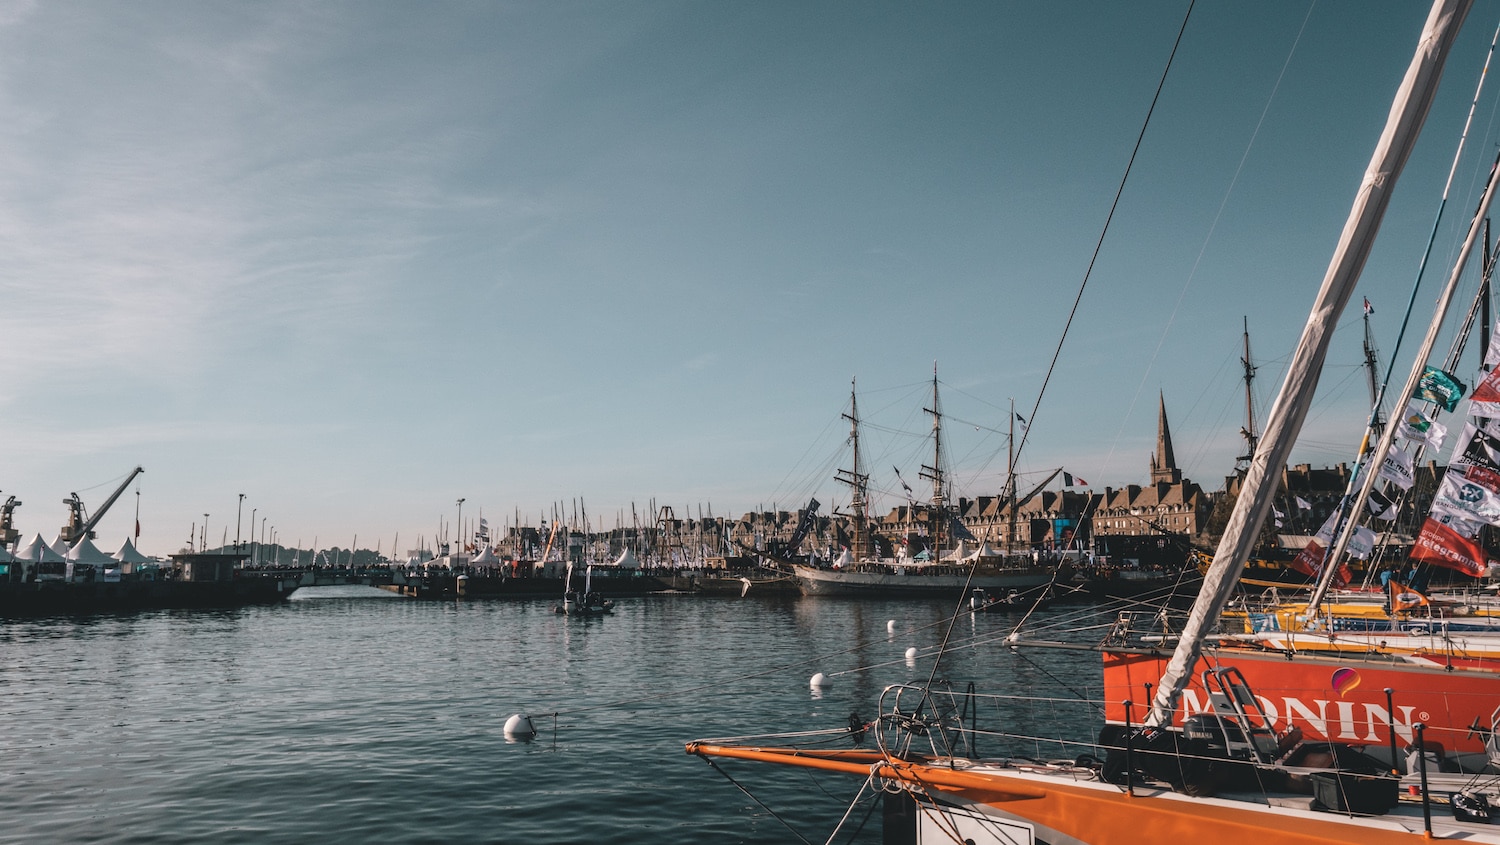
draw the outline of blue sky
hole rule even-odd
[[[75,3],[0,3],[0,490],[21,497],[20,528],[53,536],[70,490],[94,506],[138,463],[143,548],[174,552],[206,512],[214,541],[233,528],[238,493],[288,542],[409,548],[456,512],[535,523],[550,503],[580,498],[606,527],[652,500],[697,514],[848,500],[832,481],[851,378],[857,377],[879,505],[896,504],[894,466],[916,487],[927,384],[937,363],[958,493],[994,494],[1002,483],[1008,401],[1028,416],[1181,20],[1184,3]],[[1018,468],[1028,480],[1062,465],[1099,487],[1144,481],[1162,391],[1185,472],[1213,490],[1239,454],[1241,317],[1249,317],[1263,407],[1269,405],[1427,12],[1419,3],[1199,3]],[[1383,356],[1390,350],[1499,7],[1482,2],[1472,16],[1363,280]],[[1366,413],[1357,309],[1347,315],[1296,458],[1322,466],[1349,458]],[[1483,98],[1434,259],[1445,269],[1496,145],[1496,92]],[[129,532],[130,500],[102,521],[100,544],[113,547]],[[1418,335],[1444,269],[1418,294]]]

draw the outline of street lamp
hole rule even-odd
[[[258,508],[252,508],[252,518],[250,528],[250,542],[252,554],[252,563],[258,565],[257,545],[255,535],[256,517]]]
[[[459,538],[458,551],[460,555],[464,550],[463,525],[461,516],[462,505],[466,499],[460,497],[457,501],[458,513],[458,520],[456,525]]]
[[[235,549],[237,554],[240,549],[240,530],[241,526],[240,522],[241,518],[243,501],[247,496],[241,492],[238,496],[237,512],[236,531],[236,540]]]

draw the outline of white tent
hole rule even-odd
[[[60,530],[56,537],[48,546],[61,557],[66,558],[70,545],[65,538],[63,532]]]
[[[967,541],[960,540],[958,544],[950,554],[943,556],[942,560],[951,561],[962,561],[968,558],[969,552]]]
[[[114,559],[122,563],[127,563],[134,564],[151,562],[151,559],[139,552],[128,537],[119,549],[113,556]]]
[[[490,547],[487,544],[476,557],[472,558],[471,563],[477,565],[493,565],[501,562],[499,558],[495,555]]]
[[[64,562],[63,556],[55,552],[38,533],[34,536],[33,540],[16,553],[16,559],[31,563],[58,562]]]
[[[1000,556],[1000,553],[991,546],[987,540],[982,542],[978,548],[965,559],[970,561],[982,558],[991,558]]]
[[[116,563],[115,559],[98,549],[86,535],[76,543],[68,552],[65,557],[71,563],[97,565],[102,566]]]
[[[633,569],[640,568],[640,562],[633,554],[631,550],[627,548],[615,562],[615,565],[621,568],[631,568]]]

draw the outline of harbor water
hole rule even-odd
[[[861,785],[849,776],[726,761],[720,765],[765,808],[715,769],[682,751],[685,740],[847,726],[852,713],[871,719],[886,684],[927,681],[954,602],[851,601],[778,597],[712,598],[665,595],[621,600],[611,616],[599,619],[558,617],[549,601],[417,602],[363,587],[303,589],[280,605],[221,611],[163,611],[104,616],[0,620],[0,692],[5,698],[0,791],[7,809],[0,842],[212,843],[693,843],[825,841]],[[960,614],[938,674],[960,688],[972,681],[983,692],[1093,694],[1099,689],[1098,657],[1084,652],[1016,653],[999,641],[1017,621],[1008,614]],[[1044,705],[1031,712],[1004,714],[1017,732],[1043,737],[1080,732]],[[514,713],[529,713],[540,734],[531,742],[507,741],[501,728]],[[879,842],[878,809],[853,841]],[[815,692],[807,681],[816,671],[830,675],[831,686]],[[1001,748],[981,748],[986,754],[1025,753]],[[843,830],[859,828],[863,809]]]

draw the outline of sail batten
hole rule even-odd
[[[1273,503],[1277,477],[1274,469],[1285,464],[1311,404],[1337,321],[1347,304],[1370,253],[1394,187],[1410,155],[1436,93],[1450,48],[1472,4],[1471,0],[1435,0],[1415,54],[1394,99],[1388,118],[1373,154],[1261,438],[1261,449],[1252,457],[1243,486],[1176,649],[1157,688],[1146,724],[1155,727],[1167,725],[1201,652],[1203,636],[1216,623],[1235,586]]]

